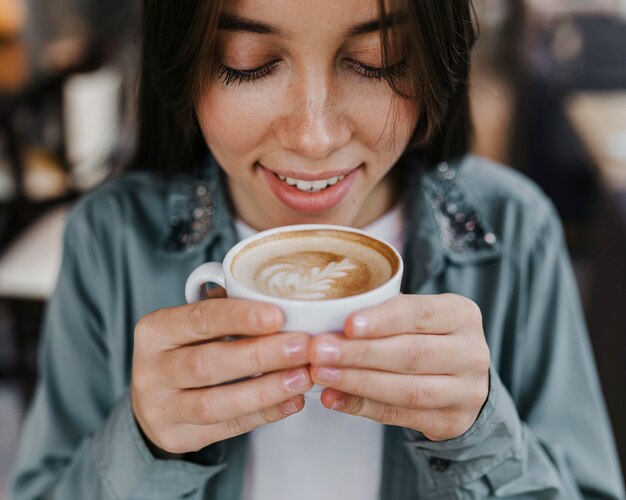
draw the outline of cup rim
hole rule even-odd
[[[328,224],[299,224],[278,227],[262,231],[239,242],[229,250],[224,259],[223,264],[224,273],[228,280],[245,290],[248,298],[261,301],[297,305],[307,305],[312,306],[324,304],[343,304],[355,301],[361,301],[379,293],[386,287],[393,287],[396,280],[403,274],[404,264],[400,252],[391,244],[385,240],[353,227]],[[233,259],[244,247],[253,242],[270,235],[295,231],[313,231],[315,230],[331,230],[356,233],[373,239],[382,243],[389,248],[398,260],[398,265],[395,273],[384,283],[374,288],[362,293],[334,299],[304,300],[284,298],[260,293],[248,287],[235,279],[231,271],[230,266]]]

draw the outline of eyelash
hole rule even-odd
[[[216,71],[217,77],[226,85],[240,84],[258,81],[266,77],[271,75],[278,65],[280,61],[276,60],[260,67],[247,70],[238,70],[219,63]],[[405,76],[407,68],[406,63],[403,61],[392,66],[379,68],[370,66],[348,59],[346,62],[351,69],[353,71],[360,76],[369,80],[381,81],[382,79],[397,78]]]
[[[347,60],[346,62],[354,72],[363,77],[369,79],[379,81],[383,79],[392,79],[405,76],[407,71],[407,66],[404,60],[392,66],[386,67],[373,67],[351,60]]]
[[[239,84],[257,81],[270,75],[279,63],[280,62],[276,60],[257,68],[246,70],[239,70],[220,64],[217,69],[217,77],[226,85]]]

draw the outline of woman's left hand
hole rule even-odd
[[[419,431],[431,440],[438,441],[456,438],[464,433],[473,425],[488,395],[490,357],[482,326],[482,317],[479,307],[469,299],[453,294],[437,295],[401,295],[382,304],[351,315],[346,321],[344,335],[330,334],[319,335],[312,340],[310,353],[311,375],[315,383],[327,387],[322,394],[322,402],[326,407],[375,420],[385,424],[405,427]]]

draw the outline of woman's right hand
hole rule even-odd
[[[273,305],[239,299],[215,298],[188,305],[158,310],[142,318],[136,325],[131,385],[131,400],[135,417],[144,434],[153,445],[169,453],[178,454],[195,451],[219,441],[245,433],[265,424],[278,421],[301,410],[304,405],[303,394],[313,386],[307,369],[309,336],[303,333],[277,333],[284,323],[281,310]],[[222,338],[231,335],[246,337],[232,342]],[[255,378],[247,378],[260,373],[264,374]]]

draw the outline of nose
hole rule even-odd
[[[278,122],[275,131],[282,146],[311,161],[322,160],[330,156],[332,152],[349,142],[352,135],[352,128],[346,112],[346,107],[339,90],[333,80],[332,75],[326,75],[311,70],[301,81],[293,82],[286,97],[287,104],[285,113]]]

